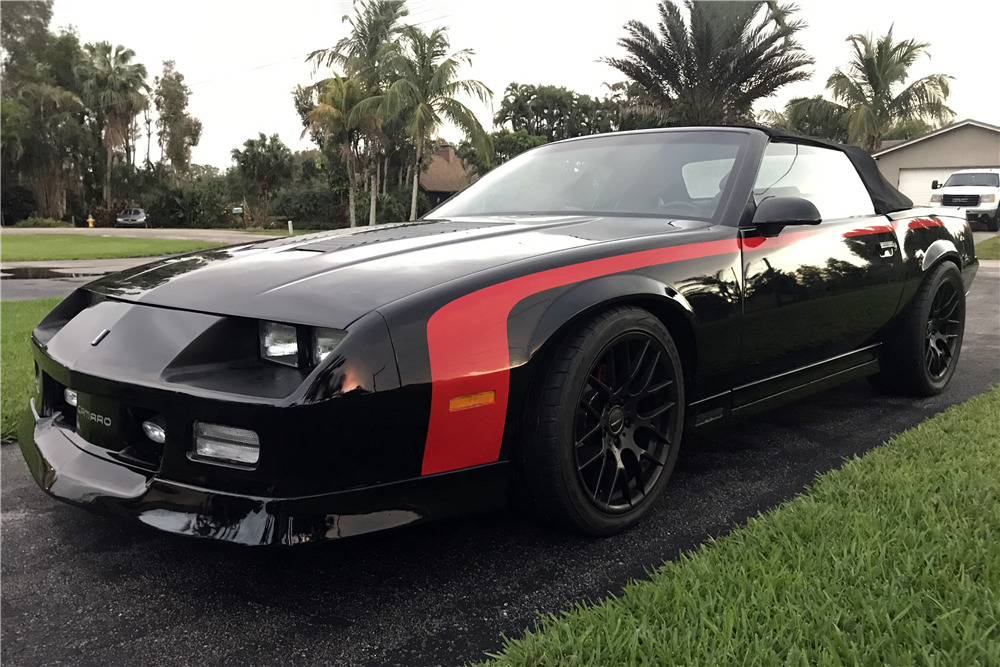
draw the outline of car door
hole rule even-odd
[[[776,236],[766,237],[754,228],[741,229],[744,288],[744,325],[741,338],[742,382],[747,385],[783,375],[783,379],[761,385],[757,391],[744,391],[743,400],[750,401],[851,367],[875,358],[874,343],[895,312],[901,295],[903,264],[895,233],[887,216],[875,214],[871,197],[851,161],[839,150],[795,143],[771,142],[765,150],[752,193],[757,203],[770,196],[791,196],[805,198],[817,206],[823,220],[816,226],[785,226]]]

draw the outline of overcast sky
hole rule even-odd
[[[290,97],[294,85],[329,76],[327,71],[316,72],[303,59],[312,50],[330,47],[347,32],[341,17],[351,12],[352,0],[271,0],[267,2],[207,0],[140,1],[130,0],[55,0],[52,28],[74,25],[84,43],[105,40],[132,48],[149,72],[149,81],[161,72],[163,60],[173,60],[192,90],[189,112],[204,123],[201,142],[193,151],[193,162],[225,168],[231,165],[230,151],[258,133],[276,134],[295,151],[312,147],[308,139],[300,139],[301,126]],[[626,20],[637,19],[655,26],[658,0],[408,0],[411,22],[429,28],[447,26],[453,49],[472,48],[476,55],[463,76],[482,80],[493,92],[496,106],[509,82],[560,85],[581,93],[602,96],[605,83],[624,79],[619,72],[598,60],[622,53],[616,44]],[[850,55],[845,39],[851,33],[883,33],[894,23],[896,36],[929,42],[932,59],[923,59],[910,71],[913,77],[940,72],[954,76],[949,103],[959,119],[971,118],[1000,126],[1000,2],[996,0],[909,0],[803,0],[799,14],[809,25],[798,37],[816,62],[811,80],[784,87],[777,96],[763,101],[758,108],[780,108],[792,97],[822,94],[824,82],[835,67],[846,65]],[[491,124],[492,110],[470,102],[485,126]],[[444,131],[445,138],[456,141],[461,138],[454,129]]]

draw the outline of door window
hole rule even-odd
[[[823,220],[874,215],[874,207],[868,191],[848,157],[842,151],[798,144],[772,142],[766,147],[752,193],[757,203],[770,196],[792,196],[807,199],[817,206]]]

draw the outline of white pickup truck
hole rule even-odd
[[[966,217],[969,221],[984,221],[989,231],[1000,231],[1000,210],[997,205],[1000,201],[1000,169],[982,168],[961,170],[952,174],[943,185],[934,180],[931,188],[936,191],[931,195],[930,206],[959,207],[965,209]]]

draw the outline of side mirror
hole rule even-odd
[[[938,180],[933,180],[931,184],[931,189],[939,189],[941,186]]]
[[[758,204],[751,223],[766,237],[777,236],[784,227],[790,225],[818,225],[821,221],[821,216],[816,206],[808,200],[798,197],[768,197]]]

